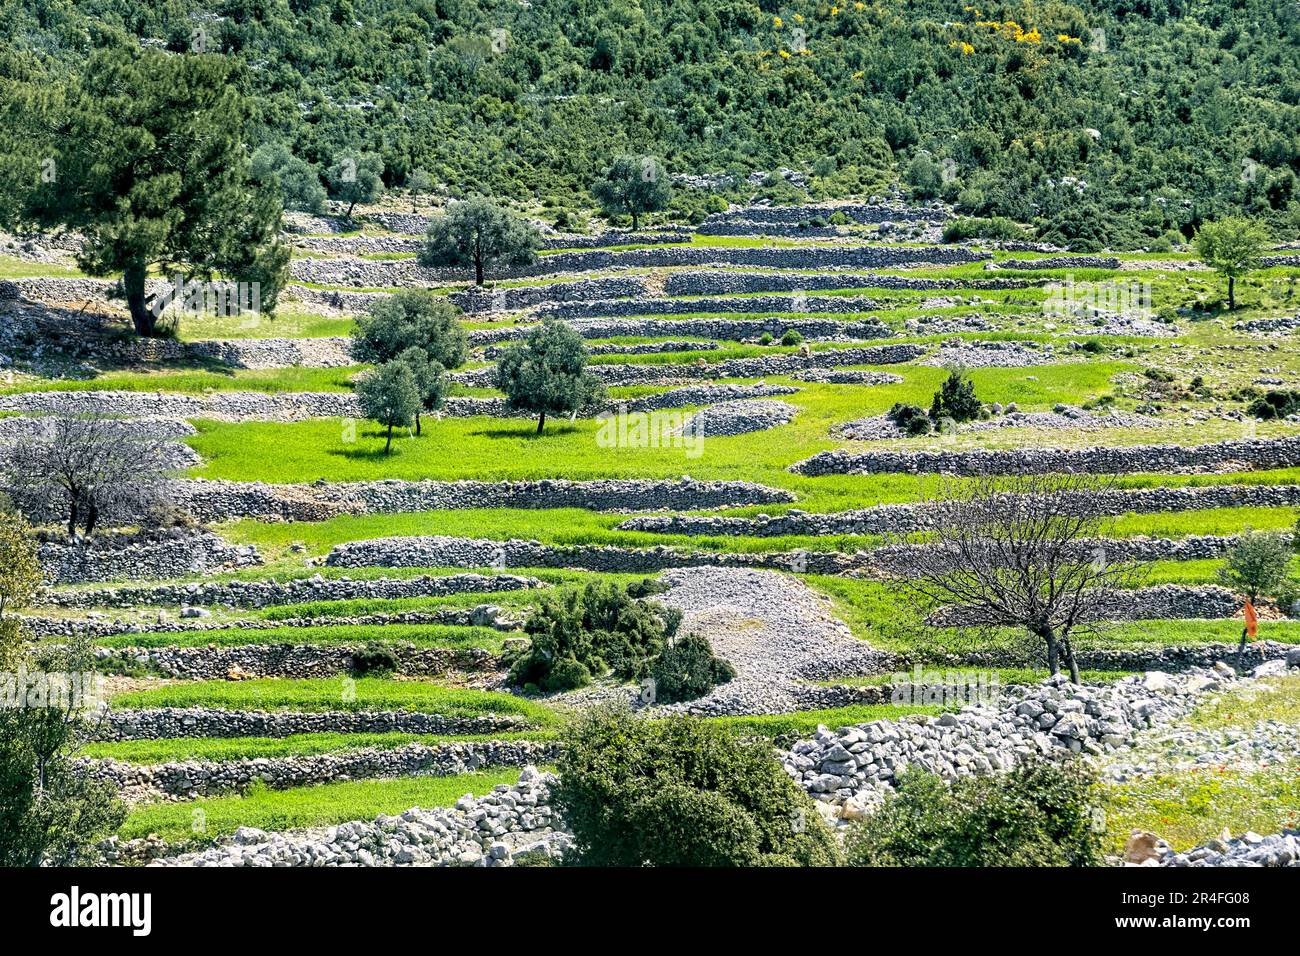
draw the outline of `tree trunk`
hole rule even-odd
[[[416,436],[421,436],[421,415],[418,411],[415,416],[415,432]]]
[[[99,518],[99,509],[92,501],[88,506],[85,525],[85,529],[88,536],[92,534]]]
[[[352,213],[356,203],[355,199],[350,202],[348,209],[345,214],[345,219],[351,219]]]
[[[390,423],[387,430],[387,439],[385,449],[385,453],[386,455],[390,454],[393,429],[393,425]]]
[[[157,327],[157,317],[147,305],[145,299],[146,266],[142,263],[136,263],[124,269],[123,281],[127,297],[128,307],[136,334],[142,337],[152,338],[158,336]]]
[[[1063,654],[1066,660],[1070,675],[1071,682],[1076,685],[1081,685],[1081,677],[1076,657],[1073,649],[1072,642],[1068,637],[1064,637],[1061,642]]]
[[[1049,626],[1040,631],[1040,636],[1045,640],[1047,648],[1047,657],[1049,669],[1052,676],[1056,676],[1060,671],[1059,648],[1055,633]]]
[[[79,522],[79,508],[75,496],[71,500],[70,514],[68,526],[68,537],[74,539]]]
[[[1229,311],[1235,311],[1235,278],[1229,275],[1228,294],[1228,299]]]
[[[482,257],[477,255],[475,258],[475,279],[476,285],[480,287],[484,285],[484,271]]]
[[[631,210],[632,222],[632,231],[635,232],[638,230],[639,219],[637,210],[635,208]]]
[[[537,425],[536,434],[541,434],[543,431],[545,420],[546,415],[545,411],[542,411],[539,416],[538,427]]]

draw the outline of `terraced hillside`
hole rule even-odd
[[[940,489],[988,474],[1084,472],[1114,476],[1103,507],[1113,520],[1106,550],[1141,560],[1147,577],[1077,642],[1084,679],[1102,712],[1145,715],[1094,734],[1043,721],[1024,737],[1134,765],[1116,774],[1110,842],[1121,848],[1131,824],[1161,831],[1182,851],[1230,829],[1274,833],[1295,822],[1275,764],[1295,767],[1294,734],[1271,755],[1270,797],[1243,815],[1237,803],[1171,802],[1153,781],[1170,768],[1150,753],[1150,726],[1255,727],[1254,712],[1222,704],[1256,684],[1194,675],[1224,659],[1269,673],[1300,665],[1300,627],[1287,600],[1260,600],[1259,639],[1237,656],[1242,600],[1219,580],[1226,552],[1246,530],[1293,530],[1300,505],[1300,418],[1249,415],[1248,405],[1266,392],[1300,389],[1300,255],[1283,249],[1237,286],[1238,310],[1219,310],[1222,280],[1187,253],[1087,257],[1041,248],[937,243],[943,206],[847,205],[847,227],[785,228],[834,209],[733,209],[690,231],[552,239],[536,263],[476,290],[461,271],[416,265],[421,217],[359,207],[360,231],[318,218],[294,235],[293,278],[274,317],[182,318],[176,339],[134,340],[107,282],[78,275],[66,251],[30,248],[2,263],[0,349],[6,359],[0,440],[13,441],[33,415],[109,414],[170,443],[176,472],[169,495],[182,518],[164,530],[112,529],[73,543],[51,534],[41,548],[49,586],[25,622],[45,642],[80,630],[94,637],[110,708],[83,754],[87,774],[113,781],[133,808],[105,859],[125,863],[177,852],[398,863],[507,861],[522,849],[563,852],[565,836],[545,803],[546,778],[521,768],[551,765],[561,727],[581,708],[618,697],[644,707],[642,687],[606,679],[579,691],[545,696],[509,684],[507,664],[528,641],[522,625],[541,599],[595,581],[661,581],[661,595],[737,672],[703,699],[667,707],[780,743],[787,767],[835,821],[861,817],[890,775],[832,754],[832,744],[887,746],[896,727],[930,727],[939,752],[964,725],[945,702],[893,703],[894,674],[916,667],[981,668],[1012,690],[1014,715],[1046,671],[1017,635],[929,623],[896,581],[910,547],[925,547],[931,502]],[[460,307],[471,350],[439,415],[385,449],[384,429],[361,418],[347,338],[358,315],[385,295],[425,287]],[[490,373],[503,348],[549,318],[565,321],[583,337],[608,398],[544,429],[507,409]],[[984,410],[973,422],[909,437],[887,414],[898,403],[925,408],[953,369],[964,369]],[[416,805],[404,826],[452,835],[433,842],[404,837],[367,861],[347,835]],[[1270,735],[1296,730],[1290,678],[1277,678]],[[1262,768],[1228,749],[1217,762],[1227,780],[1256,779]],[[891,241],[883,221],[916,223],[913,241]],[[1172,671],[1172,686],[1127,674]]]

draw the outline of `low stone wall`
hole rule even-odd
[[[840,213],[849,221],[860,224],[877,224],[885,222],[917,221],[935,223],[944,223],[953,217],[951,209],[939,203],[918,206],[899,203],[838,203],[823,205],[815,204],[771,206],[754,205],[736,207],[707,217],[703,226],[736,221],[754,223],[796,225],[820,218],[828,221],[833,214]]]
[[[797,406],[777,400],[761,399],[718,403],[696,413],[683,426],[683,433],[708,437],[717,437],[744,434],[781,426],[790,423],[800,410]]]
[[[123,579],[171,578],[188,574],[205,574],[254,566],[263,562],[252,546],[233,546],[214,533],[196,532],[160,533],[146,536],[93,538],[85,542],[68,543],[49,541],[39,544],[38,556],[48,584],[66,584]]]
[[[705,515],[651,515],[632,517],[619,525],[620,530],[685,535],[727,535],[757,537],[895,534],[922,531],[931,528],[942,510],[934,503],[890,504],[846,512],[812,513],[794,509],[780,515],[745,518]],[[1195,510],[1246,507],[1300,507],[1300,485],[1220,485],[1214,486],[1108,490],[1089,495],[1088,505],[1109,514],[1177,512]]]
[[[753,315],[767,313],[792,314],[862,314],[881,308],[879,301],[859,296],[758,295],[745,297],[712,297],[685,299],[665,298],[637,298],[580,302],[560,302],[539,306],[536,314],[542,318],[567,319],[601,317],[625,317],[655,315],[730,313]]]
[[[1219,558],[1228,552],[1238,539],[1234,536],[1193,535],[1177,539],[1138,537],[1083,540],[1073,543],[1073,553],[1081,557],[1098,556],[1113,562],[1146,562],[1164,560],[1207,560]],[[868,553],[871,565],[890,574],[906,576],[915,565],[917,551],[932,549],[933,545],[921,544],[886,545]]]
[[[615,276],[589,278],[566,282],[557,282],[541,285],[486,288],[474,286],[449,293],[448,300],[468,314],[479,314],[524,309],[550,303],[643,297],[649,292],[644,280],[634,277]]]
[[[772,385],[745,385],[726,383],[703,385],[691,385],[670,389],[663,392],[625,401],[610,401],[606,410],[614,412],[640,412],[700,405],[706,405],[743,399],[753,399],[796,394],[798,389],[790,386]],[[765,487],[765,492],[774,496],[785,496],[785,490]],[[787,500],[795,500],[792,492]]]
[[[664,547],[642,549],[613,546],[555,546],[516,539],[505,541],[437,536],[383,538],[349,542],[335,546],[324,562],[332,567],[521,567],[573,568],[607,572],[652,573],[670,568],[708,566],[768,568],[831,574],[866,565],[865,555],[850,556],[833,552],[803,552],[758,554],[685,551]]]
[[[432,745],[413,743],[397,748],[368,748],[321,754],[211,762],[196,761],[155,765],[140,765],[108,760],[81,763],[89,778],[110,781],[131,795],[159,794],[176,799],[190,799],[222,793],[242,792],[255,782],[277,790],[344,780],[426,776],[452,776],[493,767],[521,767],[540,762],[553,761],[558,755],[558,744],[492,741],[488,742],[454,742]]]
[[[704,272],[676,271],[665,277],[663,291],[668,296],[714,295],[774,292],[806,292],[827,290],[868,288],[933,291],[962,288],[969,289],[1011,289],[1033,287],[1041,284],[1043,280],[1011,278],[990,278],[963,280],[891,275],[887,274],[830,272],[817,274],[742,272],[713,270]]]
[[[918,345],[893,345],[827,349],[806,354],[781,354],[735,359],[712,363],[702,362],[691,364],[614,364],[589,366],[589,370],[604,383],[611,385],[657,384],[691,379],[760,378],[772,375],[785,375],[816,368],[831,368],[843,366],[897,364],[915,360],[926,354],[926,348]]]
[[[95,729],[95,739],[103,741],[147,740],[206,737],[282,737],[307,733],[406,733],[432,735],[475,735],[527,730],[530,723],[520,715],[488,715],[473,717],[452,717],[412,711],[339,710],[314,712],[300,711],[264,711],[193,707],[107,710]]]
[[[1120,268],[1121,262],[1115,257],[1079,256],[1057,256],[1043,259],[1025,260],[1008,259],[996,262],[996,268],[1003,269],[1029,270],[1060,269],[1064,268],[1079,269],[1104,269],[1115,270]]]
[[[124,417],[187,419],[297,421],[315,417],[359,417],[360,411],[352,392],[261,393],[257,392],[215,392],[199,396],[172,392],[137,392],[106,390],[102,391],[52,391],[0,394],[0,410],[30,414],[54,414],[65,415],[108,414]]]
[[[102,664],[122,664],[145,665],[167,677],[190,680],[226,680],[237,674],[240,679],[270,677],[302,679],[333,677],[353,672],[356,652],[362,650],[363,644],[352,645],[272,644],[200,647],[126,648],[105,649],[95,657]],[[425,648],[407,644],[384,643],[397,660],[396,674],[414,677],[442,676],[452,672],[497,670],[501,658],[481,648]]]
[[[1227,588],[1215,585],[1186,586],[1169,584],[1124,591],[1115,591],[1106,596],[1105,603],[1084,619],[1091,621],[1183,620],[1191,619],[1216,620],[1234,617],[1242,608],[1242,599]],[[927,623],[940,627],[958,627],[979,622],[966,607],[947,607],[927,617]]]
[[[568,323],[583,339],[598,339],[619,337],[642,337],[685,336],[722,341],[756,340],[767,334],[779,339],[787,331],[797,331],[804,339],[868,340],[893,337],[894,331],[877,320],[805,319],[772,316],[758,319],[697,318],[663,319],[577,319]],[[524,339],[533,327],[528,324],[469,330],[468,337],[471,344],[482,345]]]
[[[55,639],[81,634],[95,640],[143,632],[159,634],[188,634],[217,632],[325,627],[339,628],[401,625],[489,627],[505,631],[518,629],[520,621],[507,615],[496,605],[482,604],[469,608],[441,608],[429,611],[400,611],[353,615],[339,615],[306,612],[299,616],[269,620],[262,619],[208,620],[201,613],[195,618],[196,608],[181,607],[182,619],[174,620],[161,610],[155,619],[94,616],[78,617],[21,615],[23,625],[36,639]],[[107,658],[116,656],[102,647],[98,652]]]
[[[326,368],[348,367],[357,364],[348,353],[349,340],[342,337],[317,338],[274,338],[184,341],[165,339],[134,339],[105,341],[95,349],[95,357],[121,364],[146,364],[167,362],[214,361],[236,368],[251,369],[272,369],[293,367]]]
[[[743,481],[722,481],[617,479],[589,481],[550,480],[493,482],[465,480],[452,482],[383,480],[372,482],[288,485],[199,480],[172,481],[172,499],[200,521],[211,522],[237,517],[295,521],[325,520],[339,514],[399,513],[474,508],[579,508],[600,511],[696,510],[793,501],[793,493]],[[681,396],[666,397],[662,400],[682,405]],[[647,410],[628,402],[628,411]]]
[[[504,592],[540,587],[541,583],[535,578],[504,574],[457,574],[453,575],[425,575],[400,579],[380,578],[361,580],[316,576],[284,581],[202,581],[179,584],[135,585],[107,588],[49,591],[41,598],[44,605],[73,608],[156,606],[222,606],[234,608],[257,608],[322,601],[361,600],[387,600],[421,597],[441,597],[455,594]]]
[[[1054,472],[1081,472],[1107,474],[1150,473],[1199,473],[1287,468],[1300,465],[1300,437],[1270,440],[1258,439],[1225,442],[1197,446],[1157,445],[1076,449],[1030,449],[962,452],[929,451],[909,452],[848,452],[840,450],[822,452],[790,467],[795,472],[807,475],[897,473],[949,473],[961,475],[1001,474],[1038,474]]]
[[[521,741],[491,741],[487,742],[410,743],[400,747],[354,749],[331,753],[218,761],[193,761],[148,765],[112,760],[79,760],[77,766],[90,779],[108,781],[132,797],[160,794],[173,799],[189,799],[242,791],[255,783],[275,790],[347,780],[426,776],[452,776],[494,767],[521,767],[555,760],[558,755],[558,744]]]
[[[669,246],[616,251],[595,250],[557,253],[540,257],[531,265],[505,268],[499,275],[500,279],[552,275],[620,268],[641,268],[719,265],[818,270],[840,268],[898,268],[924,264],[957,265],[991,259],[991,254],[953,246],[827,246],[756,248]],[[423,268],[411,260],[370,260],[341,257],[332,259],[296,258],[290,265],[292,277],[298,281],[324,285],[381,288],[442,285],[449,281],[463,280],[466,274],[463,268]]]

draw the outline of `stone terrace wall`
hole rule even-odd
[[[222,606],[236,608],[256,608],[321,601],[439,597],[455,594],[504,592],[539,587],[541,583],[535,578],[504,574],[488,575],[456,574],[452,575],[425,575],[402,579],[381,578],[362,580],[317,576],[283,581],[210,581],[46,592],[42,600],[45,605],[73,608],[155,606]]]
[[[691,272],[677,271],[667,276],[664,283],[664,293],[669,296],[741,294],[745,293],[810,291],[867,288],[933,291],[961,288],[994,289],[1015,289],[1040,285],[1042,280],[1001,278],[995,279],[961,280],[903,276],[872,273],[840,273],[834,272],[815,274],[718,271]]]
[[[385,480],[370,482],[305,485],[280,485],[183,479],[172,483],[174,500],[201,521],[219,521],[238,516],[269,520],[320,520],[336,514],[396,513],[472,508],[579,508],[602,511],[693,510],[793,501],[793,493],[744,481],[644,480],[614,480],[578,481],[544,480],[509,482],[459,481],[450,482]]]
[[[396,748],[367,748],[331,753],[212,762],[206,761],[144,765],[111,760],[83,761],[78,765],[89,778],[108,781],[131,795],[160,794],[183,800],[243,790],[256,782],[275,790],[346,780],[425,776],[453,776],[488,767],[521,767],[555,760],[558,755],[558,744],[520,741],[491,741],[487,742],[450,742],[431,745],[412,743]]]
[[[128,538],[94,538],[81,543],[44,542],[39,546],[38,556],[49,584],[66,584],[120,579],[169,578],[189,574],[201,574],[260,565],[262,560],[252,546],[233,546],[211,532],[166,533]]]
[[[1164,445],[1078,449],[1034,449],[958,452],[874,452],[852,453],[841,450],[822,452],[791,467],[792,471],[808,475],[894,473],[951,473],[961,475],[1078,472],[1113,474],[1136,473],[1193,473],[1274,469],[1300,466],[1300,437],[1271,440],[1253,439],[1188,447]]]
[[[957,265],[990,259],[992,254],[956,247],[866,246],[827,246],[817,247],[750,248],[670,246],[619,251],[592,250],[541,256],[535,264],[505,269],[499,278],[541,276],[619,268],[641,268],[720,265],[797,269],[868,268],[889,268],[928,264]],[[425,269],[411,260],[379,261],[339,257],[335,259],[295,259],[291,264],[291,274],[297,281],[328,285],[384,288],[442,284],[467,278],[464,268]]]
[[[528,729],[529,722],[520,715],[488,715],[473,717],[453,717],[410,711],[339,710],[318,712],[237,710],[194,707],[108,710],[96,729],[95,738],[104,741],[145,740],[206,737],[282,737],[306,733],[401,733],[451,735],[488,734]]]
[[[942,223],[952,218],[952,210],[941,205],[915,206],[898,203],[846,203],[827,205],[759,206],[743,206],[710,215],[703,225],[733,221],[795,225],[817,218],[829,219],[836,212],[842,213],[849,221],[861,224],[878,224],[882,222],[911,221]]]
[[[1128,591],[1116,591],[1107,596],[1105,604],[1084,619],[1094,621],[1172,620],[1181,619],[1215,620],[1235,617],[1242,607],[1241,598],[1226,588],[1215,585],[1192,586],[1176,585],[1161,585]],[[980,620],[965,607],[941,608],[927,618],[927,623],[936,626],[959,626]]]
[[[528,308],[546,303],[598,300],[644,296],[649,293],[645,282],[638,277],[601,277],[531,286],[499,287],[488,289],[472,286],[460,291],[454,291],[448,294],[448,300],[468,314],[479,314]]]
[[[1044,259],[1024,260],[1008,259],[996,263],[997,268],[1020,270],[1035,270],[1068,268],[1081,269],[1105,269],[1112,270],[1119,269],[1121,264],[1119,259],[1112,257],[1082,256],[1059,256]]]
[[[794,509],[777,516],[746,518],[703,515],[653,515],[632,517],[618,526],[622,530],[670,534],[772,537],[791,535],[864,535],[917,532],[932,527],[941,510],[934,504],[890,504],[846,512],[810,513]],[[1108,490],[1087,496],[1093,506],[1100,505],[1107,514],[1172,512],[1233,507],[1300,507],[1300,485],[1223,485],[1219,486]]]
[[[215,392],[200,396],[169,392],[151,392],[107,391],[57,391],[14,393],[0,396],[0,411],[40,414],[80,415],[85,414],[110,414],[123,417],[188,419],[193,418],[235,421],[250,420],[296,421],[314,417],[360,417],[355,395],[349,392],[262,393],[256,392]]]
[[[761,319],[691,318],[671,319],[629,318],[573,320],[568,323],[583,339],[627,337],[691,336],[722,341],[740,341],[760,338],[765,332],[777,339],[788,330],[798,331],[805,339],[855,339],[866,340],[892,337],[894,331],[877,320],[801,319],[771,316]],[[514,325],[468,330],[469,342],[475,346],[523,339],[534,326]]]
[[[282,338],[182,341],[154,339],[108,340],[95,348],[95,357],[123,364],[132,364],[189,361],[216,361],[235,368],[254,369],[270,369],[292,367],[325,368],[347,367],[357,364],[348,353],[349,339],[341,337],[292,339]]]
[[[869,312],[881,306],[875,300],[852,296],[761,296],[687,299],[643,298],[581,302],[559,302],[542,306],[537,311],[538,317],[566,319],[574,318],[685,314],[732,313],[745,314],[780,313],[813,314],[856,314]]]
[[[97,661],[130,664],[147,664],[170,677],[191,680],[222,680],[237,672],[242,677],[327,678],[349,673],[354,669],[354,654],[364,646],[360,643],[353,645],[273,644],[205,647],[115,648],[98,655]],[[498,669],[500,658],[483,649],[422,648],[411,645],[388,643],[384,647],[392,652],[398,663],[396,672],[402,675],[423,677],[440,676],[455,671],[484,671]]]

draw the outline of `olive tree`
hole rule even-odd
[[[1235,310],[1235,281],[1258,267],[1260,258],[1268,242],[1268,233],[1260,224],[1242,217],[1229,217],[1217,221],[1204,224],[1195,235],[1194,244],[1198,255],[1202,261],[1228,280],[1228,311]]]
[[[496,385],[506,394],[508,408],[538,414],[537,434],[542,433],[547,413],[559,415],[571,414],[604,394],[603,386],[587,369],[588,350],[580,336],[567,324],[551,320],[533,329],[522,345],[511,346],[499,359],[495,375]]]
[[[369,314],[359,317],[352,333],[350,355],[360,363],[382,364],[391,361],[410,348],[418,348],[431,360],[449,370],[463,365],[468,353],[466,333],[459,322],[460,311],[444,298],[422,289],[407,289],[379,301],[371,307]]]
[[[607,216],[630,215],[634,232],[639,226],[639,219],[644,213],[664,209],[672,197],[671,180],[661,160],[653,156],[641,156],[628,154],[620,156],[606,168],[591,190]]]
[[[382,366],[362,379],[357,386],[356,392],[361,414],[387,428],[387,438],[384,451],[386,455],[391,453],[393,428],[411,426],[421,406],[421,398],[414,374],[406,362],[394,361]]]
[[[487,198],[476,196],[453,204],[431,220],[418,260],[421,265],[433,267],[473,265],[476,285],[483,285],[487,271],[503,265],[528,265],[535,261],[541,238],[533,225]]]

